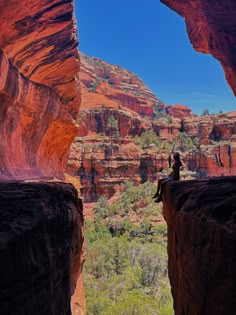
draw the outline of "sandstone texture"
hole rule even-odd
[[[174,104],[176,105],[168,106],[167,109],[167,113],[171,116],[182,119],[183,118],[187,117],[191,117],[194,115],[191,113],[191,109],[189,107],[179,104]]]
[[[164,174],[158,174],[158,170],[162,167],[168,169],[168,153],[157,153],[155,147],[151,146],[146,153],[128,137],[122,137],[112,139],[109,137],[98,135],[96,136],[93,135],[85,137],[80,137],[76,138],[71,147],[71,152],[66,171],[80,180],[80,191],[85,202],[96,202],[102,194],[109,198],[119,193],[125,180],[129,180],[133,181],[137,184],[149,180],[154,181]]]
[[[187,169],[196,173],[198,177],[203,178],[210,176],[229,175],[235,174],[234,162],[235,158],[236,122],[236,111],[206,116],[199,116],[193,115],[188,107],[178,104],[171,106],[156,102],[155,97],[144,93],[147,89],[135,75],[120,67],[111,65],[96,58],[92,58],[82,55],[81,77],[82,81],[82,103],[80,113],[78,134],[71,147],[69,159],[67,165],[67,173],[77,176],[80,181],[80,190],[86,202],[94,202],[103,194],[109,198],[117,194],[123,181],[127,179],[139,183],[148,180],[154,181],[164,174],[157,174],[160,168],[168,169],[168,155],[175,150],[180,150]],[[129,107],[127,103],[114,96],[117,90],[125,96],[131,92],[127,88],[127,82],[132,82],[134,76],[139,83],[138,90],[144,94],[138,96],[137,86],[131,84],[136,97],[146,98],[148,111],[140,113],[138,107]],[[159,139],[159,143],[151,142],[145,146],[135,145],[135,137],[139,137],[146,133],[154,132]],[[112,118],[117,122],[118,137],[112,136],[108,121]],[[181,137],[189,140],[193,145],[187,148],[180,147]],[[109,83],[110,74],[116,71],[116,80],[113,84]],[[111,99],[109,95],[113,95]],[[152,111],[148,110],[152,107]]]
[[[189,136],[193,138],[195,137],[199,139],[199,146],[197,150],[194,150],[186,156],[187,163],[190,170],[198,173],[199,177],[203,178],[211,176],[224,176],[236,174],[236,142],[235,144],[236,136],[236,112],[233,111],[228,113],[202,117],[184,118],[182,121],[182,128]]]
[[[168,146],[170,142],[178,139],[178,134],[181,129],[181,117],[192,117],[191,111],[188,107],[181,105],[167,106],[156,97],[137,75],[119,66],[110,64],[97,58],[91,58],[81,53],[80,77],[81,81],[81,104],[78,124],[79,126],[77,136],[71,146],[69,159],[67,165],[67,173],[72,176],[76,176],[80,181],[80,190],[86,202],[94,202],[103,194],[109,198],[119,193],[121,184],[126,180],[132,180],[138,183],[148,180],[155,180],[163,175],[157,175],[158,170],[162,167],[167,170],[168,164],[167,160],[169,153],[165,148],[161,153],[154,143],[149,143],[144,149],[134,143],[134,137],[138,137],[147,132],[154,132],[161,141],[166,141]],[[116,130],[112,129],[109,122],[111,118],[116,122]]]
[[[191,171],[195,171],[198,173],[199,177],[203,178],[211,176],[223,176],[232,175],[236,174],[236,147],[235,143],[227,143],[223,143],[205,147],[199,150],[187,154],[188,167]]]
[[[7,1],[0,0],[0,21],[1,25],[0,36],[0,100],[1,106],[0,113],[1,125],[0,129],[1,137],[0,148],[1,152],[0,163],[0,169],[1,177],[7,177],[58,176],[63,172],[68,153],[69,147],[76,133],[75,123],[79,108],[80,96],[77,76],[79,69],[79,60],[77,48],[78,42],[75,21],[73,15],[73,1],[66,1],[60,2],[55,0],[49,1],[44,0],[40,1],[36,0],[29,2],[11,0]]]
[[[0,182],[0,189],[0,271],[0,307],[2,315],[28,315],[32,314],[39,315],[70,315],[70,299],[75,290],[77,280],[80,276],[83,262],[83,241],[84,243],[82,204],[77,196],[77,192],[72,185],[56,182],[51,183],[21,182]],[[80,315],[85,313],[76,312]],[[79,300],[82,305],[83,300]]]
[[[219,177],[206,180],[200,180],[180,182],[173,182],[168,184],[165,189],[163,203],[164,216],[168,225],[168,237],[169,275],[174,301],[174,309],[176,315],[236,314],[236,304],[235,306],[236,292],[235,286],[236,278],[235,265],[236,257],[236,177]]]
[[[235,26],[236,4],[234,0],[215,1],[209,0],[161,0],[161,2],[168,6],[180,15],[185,18],[186,25],[189,38],[195,50],[204,53],[210,54],[215,58],[219,60],[224,70],[226,78],[234,93],[236,95],[236,40]]]
[[[127,110],[133,111],[143,116],[154,116],[154,106],[158,107],[158,105],[165,106],[150,90],[137,75],[117,65],[112,65],[94,57],[89,57],[81,53],[81,64],[80,77],[82,88],[82,100],[81,109],[90,109],[93,107],[107,107],[119,109],[123,107]]]
[[[119,193],[120,187],[124,180],[129,179],[139,183],[148,180],[154,181],[164,174],[157,174],[160,168],[168,169],[168,155],[175,150],[180,150],[186,166],[192,171],[197,173],[200,178],[215,175],[228,175],[234,172],[233,160],[234,149],[232,144],[229,149],[225,141],[234,142],[236,117],[235,112],[208,116],[199,116],[193,115],[188,107],[180,104],[169,106],[162,103],[144,84],[136,75],[117,65],[112,65],[97,58],[91,58],[81,53],[81,69],[80,74],[82,90],[82,97],[78,133],[71,147],[69,159],[67,165],[67,171],[69,175],[76,176],[80,184],[80,190],[86,202],[94,202],[103,194],[109,198]],[[136,145],[134,138],[142,136],[146,132],[153,132],[157,135],[160,144],[150,143],[145,146]],[[181,134],[195,145],[189,147],[189,151],[179,147]],[[118,137],[112,135],[108,122],[112,117],[117,123]],[[231,155],[228,159],[228,151]]]

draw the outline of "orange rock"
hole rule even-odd
[[[81,72],[80,76],[82,87],[82,108],[90,108],[95,106],[98,107],[105,107],[121,109],[123,107],[127,110],[131,110],[131,112],[135,112],[143,116],[147,116],[152,117],[154,114],[154,106],[165,106],[144,84],[139,77],[127,70],[119,66],[109,64],[97,58],[91,58],[81,53]]]
[[[191,109],[189,107],[179,104],[175,104],[177,105],[172,105],[167,107],[167,111],[169,115],[180,119],[187,117],[190,117],[194,115],[191,113]]]
[[[1,107],[0,111],[1,119],[1,148],[0,171],[2,177],[12,177],[21,178],[47,176],[62,176],[70,145],[76,133],[75,121],[79,109],[80,95],[77,77],[79,69],[79,61],[77,47],[78,42],[76,34],[76,27],[73,16],[73,2],[59,3],[54,0],[50,1],[32,1],[27,4],[23,1],[8,0],[7,6],[4,1],[0,0],[0,21],[1,25],[0,36],[0,95]]]

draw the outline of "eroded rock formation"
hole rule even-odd
[[[92,202],[97,201],[100,196],[104,195],[109,198],[120,192],[120,185],[126,180],[130,180],[137,183],[144,182],[148,180],[155,181],[158,177],[157,171],[162,167],[168,169],[168,154],[164,153],[156,154],[155,146],[151,146],[147,153],[134,143],[132,139],[128,137],[120,137],[111,141],[110,137],[99,135],[91,135],[86,137],[80,137],[76,138],[71,147],[71,152],[67,168],[68,173],[80,178],[80,190],[85,202]]]
[[[185,106],[181,104],[174,104],[176,105],[168,106],[167,108],[167,112],[169,115],[180,119],[188,117],[192,117],[194,115],[191,113],[191,109],[187,106]]]
[[[186,25],[189,38],[195,50],[203,53],[212,54],[213,57],[219,60],[224,70],[226,78],[234,93],[236,96],[236,55],[235,51],[236,43],[235,24],[236,8],[236,4],[234,0],[215,1],[207,0],[201,1],[203,0],[161,0],[161,2],[165,4],[175,11],[180,15],[185,18]]]
[[[155,180],[157,177],[156,173],[161,166],[167,169],[167,154],[166,149],[164,154],[157,152],[155,143],[144,149],[134,143],[133,138],[145,132],[154,132],[161,140],[167,142],[177,140],[181,125],[181,120],[175,117],[192,116],[190,108],[182,105],[167,106],[158,99],[148,88],[137,75],[117,65],[112,65],[97,58],[91,58],[81,53],[81,68],[80,75],[82,90],[82,97],[80,113],[78,134],[71,147],[69,159],[67,165],[67,172],[71,175],[79,176],[81,181],[80,189],[86,202],[96,201],[103,194],[110,197],[119,192],[120,186],[126,179],[134,180],[138,183],[147,180]],[[112,118],[117,124],[117,135],[112,134],[108,121]]]
[[[2,315],[28,314],[43,315],[70,315],[70,298],[75,289],[77,280],[81,272],[83,260],[83,240],[84,242],[82,203],[78,200],[77,192],[72,185],[63,183],[1,182],[0,187],[0,268],[0,306]]]
[[[80,76],[82,88],[83,98],[81,106],[82,109],[90,109],[95,106],[103,107],[107,107],[119,109],[123,107],[144,116],[144,115],[152,117],[154,114],[154,106],[165,106],[150,90],[137,75],[117,65],[112,65],[97,58],[94,58],[81,54],[81,65]]]
[[[80,102],[80,94],[77,76],[79,69],[77,30],[73,14],[74,5],[72,0],[60,1],[35,0],[31,1],[0,0],[0,136],[0,236],[1,267],[0,286],[0,312],[4,315],[27,314],[50,315],[71,315],[70,302],[73,293],[72,309],[76,315],[84,315],[85,306],[81,272],[84,258],[83,243],[83,222],[82,205],[75,190],[71,185],[60,183],[3,182],[5,178],[25,179],[33,178],[40,181],[44,177],[52,177],[62,178],[69,147],[77,132],[76,124]]]
[[[0,169],[1,177],[28,177],[45,175],[46,176],[59,176],[64,169],[69,147],[76,133],[75,121],[78,115],[80,95],[76,78],[79,68],[79,61],[77,49],[78,42],[75,22],[73,16],[73,1],[60,2],[55,0],[49,2],[45,0],[41,1],[36,0],[29,2],[11,0],[7,1],[0,0],[0,21],[1,25],[0,36],[0,114],[1,124],[0,131],[1,135],[0,146],[1,153],[0,162]]]
[[[236,226],[235,222],[236,214],[236,177],[220,177],[207,180],[201,180],[170,183],[166,186],[163,203],[164,211],[164,215],[168,225],[168,236],[169,274],[174,300],[174,305],[175,315],[191,315],[228,314],[236,314],[236,308],[235,302],[236,294],[235,286],[236,278],[235,266],[236,258]]]

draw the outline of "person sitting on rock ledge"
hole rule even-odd
[[[174,180],[176,181],[180,180],[180,169],[182,165],[182,163],[180,159],[180,155],[177,151],[174,155],[174,163],[172,167],[173,170],[169,176],[158,180],[157,190],[153,198],[158,198],[153,202],[158,203],[162,201],[162,197],[164,185],[168,182]]]

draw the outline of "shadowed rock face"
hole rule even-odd
[[[174,302],[175,315],[200,315],[223,314],[236,314],[236,308],[235,302],[236,296],[236,291],[235,287],[236,279],[235,265],[236,261],[236,177],[220,177],[207,180],[190,181],[171,183],[166,186],[163,205],[164,207],[164,215],[168,225],[168,244],[169,266],[169,274]]]
[[[0,307],[2,315],[28,314],[43,315],[70,315],[70,297],[74,290],[82,267],[83,257],[83,226],[82,203],[78,199],[76,190],[69,184],[60,183],[0,182],[0,295]]]
[[[189,38],[193,46],[197,51],[210,54],[215,58],[219,60],[225,72],[225,76],[235,95],[236,95],[236,34],[235,30],[236,24],[235,20],[236,12],[236,2],[233,0],[215,1],[209,0],[161,0],[161,2],[165,4],[175,11],[180,15],[185,18],[186,25]]]
[[[0,115],[1,124],[0,129],[1,138],[0,143],[1,154],[0,159],[0,177],[18,176],[29,177],[33,175],[59,175],[63,170],[69,147],[76,133],[75,122],[79,108],[80,95],[76,76],[79,70],[79,61],[77,49],[78,42],[75,22],[73,16],[73,1],[40,1],[36,0],[28,2],[11,0],[7,1],[0,0],[0,22],[1,26],[0,35]]]

